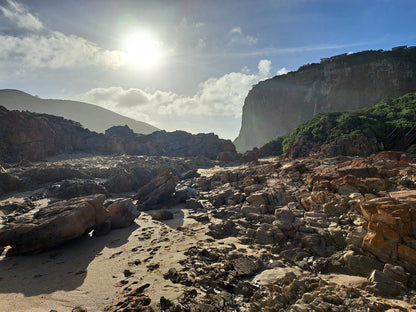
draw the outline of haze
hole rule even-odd
[[[252,86],[261,80],[291,71],[306,63],[318,62],[322,58],[344,53],[373,49],[390,49],[395,46],[415,44],[416,8],[414,1],[369,0],[329,1],[310,0],[218,1],[48,1],[41,0],[20,1],[0,0],[0,88],[18,89],[43,98],[66,99],[82,101],[101,106],[128,117],[168,130],[182,129],[193,133],[214,132],[223,138],[235,139],[241,126],[241,112],[245,97]]]

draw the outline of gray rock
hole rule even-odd
[[[401,294],[401,285],[388,276],[386,275],[382,272],[378,270],[374,270],[368,278],[373,285],[369,287],[373,292],[379,295],[386,296],[393,296],[393,297],[397,296]]]
[[[275,211],[275,224],[283,231],[288,231],[293,229],[293,222],[295,218],[295,216],[290,209],[287,208],[287,206],[282,208],[277,208]]]
[[[110,214],[111,228],[123,228],[131,225],[135,221],[133,220],[141,214],[136,208],[131,199],[122,199],[114,202],[106,208]]]

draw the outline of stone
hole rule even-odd
[[[369,233],[364,237],[363,242],[362,248],[370,252],[384,262],[393,261],[397,259],[397,243],[385,240],[381,233]]]
[[[184,180],[195,178],[197,178],[201,176],[198,172],[197,168],[192,170],[187,171],[181,175],[181,179]]]
[[[396,281],[400,282],[406,285],[409,279],[409,274],[406,273],[403,267],[396,265],[394,265],[387,263],[384,265],[383,272],[384,274],[389,277]]]
[[[362,276],[367,276],[374,270],[383,270],[383,265],[373,257],[368,256],[359,254],[352,250],[348,250],[350,251],[345,252],[342,258],[345,265],[348,269],[350,269],[353,274],[358,274]]]
[[[258,260],[245,256],[241,256],[231,261],[237,277],[242,277],[242,278],[254,276],[260,269],[260,264]]]
[[[269,224],[263,223],[256,231],[255,241],[257,244],[264,245],[274,244],[283,241],[285,238],[285,236],[280,229],[276,226],[271,225]]]
[[[12,248],[8,250],[8,255],[25,254],[34,253],[50,249],[63,244],[73,239],[81,236],[109,219],[110,215],[103,205],[105,199],[105,195],[92,195],[84,197],[74,198],[67,201],[62,201],[54,203],[40,210],[32,216],[27,216],[10,223],[0,229],[0,246],[6,246],[10,245]]]
[[[114,202],[106,208],[110,214],[111,228],[123,228],[131,225],[135,221],[133,220],[141,214],[136,208],[131,199],[122,199]]]
[[[239,162],[244,163],[252,162],[256,162],[258,161],[258,157],[256,153],[253,151],[247,151],[240,157]]]
[[[397,296],[401,294],[401,288],[400,284],[395,281],[391,278],[386,275],[382,272],[378,270],[374,270],[371,274],[368,279],[373,285],[373,286],[369,288],[374,291],[376,294],[384,296],[393,296],[393,297]]]
[[[267,194],[263,192],[258,192],[260,191],[253,193],[248,197],[246,199],[247,202],[252,205],[259,206],[264,205],[268,205],[269,203]]]
[[[57,184],[51,186],[50,191],[52,195],[63,199],[67,199],[77,197],[90,195],[97,194],[107,194],[107,191],[105,187],[99,184],[92,180],[80,179],[74,179],[72,180],[65,180]]]
[[[135,197],[138,201],[137,205],[144,211],[154,209],[156,209],[158,204],[160,204],[170,199],[175,191],[175,188],[179,178],[170,171],[167,170],[160,173],[148,183],[139,189]]]
[[[161,221],[173,219],[174,217],[172,212],[166,210],[162,210],[162,211],[153,212],[151,215],[153,220],[157,220]]]
[[[219,152],[216,158],[216,160],[224,162],[233,162],[237,160],[237,154],[229,151]]]
[[[195,211],[197,211],[204,208],[201,202],[195,198],[191,198],[187,200],[186,201],[185,208],[187,209],[191,209]]]
[[[275,219],[275,225],[277,225],[281,231],[288,231],[293,229],[293,221],[295,220],[295,216],[290,209],[286,206],[284,207],[275,209],[275,215],[274,213]]]

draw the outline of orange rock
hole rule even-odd
[[[381,260],[385,262],[393,261],[397,259],[397,243],[392,241],[386,241],[381,233],[369,233],[364,237],[363,242],[363,249],[369,251]]]
[[[410,263],[414,265],[416,265],[416,250],[413,249],[405,245],[401,244],[398,247],[398,254],[399,258]]]
[[[377,213],[377,209],[380,205],[385,204],[390,204],[395,203],[397,202],[393,199],[389,197],[382,197],[380,198],[375,198],[360,204],[361,210],[364,216],[367,220],[371,220],[371,215]]]

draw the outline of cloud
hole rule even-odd
[[[44,29],[43,23],[39,19],[29,12],[27,8],[21,4],[10,0],[6,0],[8,6],[0,6],[0,11],[3,15],[14,23],[20,28],[22,28],[34,31],[38,31]]]
[[[107,68],[116,69],[125,64],[126,60],[126,54],[120,51],[103,49],[94,43],[81,37],[73,35],[66,35],[60,32],[46,29],[38,18],[31,14],[25,6],[11,0],[7,0],[8,7],[0,6],[0,12],[14,23],[11,27],[25,28],[28,32],[21,36],[0,35],[0,70],[10,69],[15,73],[38,68],[58,69],[63,68],[77,68],[89,66],[103,66]]]
[[[288,70],[284,67],[283,67],[277,71],[276,75],[284,75],[288,73],[290,71]]]
[[[22,37],[6,36],[8,35],[0,36],[0,62],[9,62],[9,66],[13,64],[17,67],[40,68],[50,68],[52,69],[81,67],[91,65],[104,65],[110,68],[117,68],[124,64],[124,59],[123,52],[103,50],[95,44],[83,38],[73,35],[68,36],[58,32],[51,32],[46,35],[39,35],[33,34]]]
[[[244,34],[242,28],[240,27],[234,27],[227,33],[230,38],[229,44],[252,45],[256,44],[258,40],[259,39],[253,36]]]
[[[197,92],[192,96],[186,96],[167,91],[155,90],[144,90],[137,88],[125,89],[121,87],[97,88],[92,89],[82,95],[80,99],[91,103],[96,104],[125,115],[143,118],[156,124],[159,117],[168,116],[226,116],[238,119],[241,115],[241,110],[246,96],[253,85],[270,76],[271,62],[268,60],[261,60],[258,65],[258,72],[255,74],[248,74],[246,69],[244,72],[235,72],[229,73],[220,77],[210,78],[199,84]],[[182,128],[179,124],[175,128]]]

